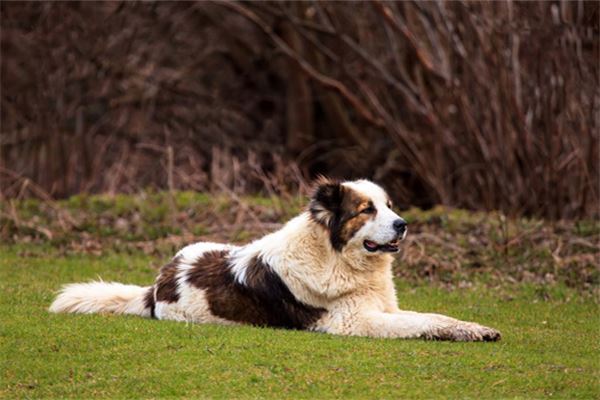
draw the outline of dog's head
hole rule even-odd
[[[386,192],[379,186],[367,180],[362,180],[342,182],[325,179],[320,179],[309,204],[309,209],[312,219],[328,230],[333,248],[338,251],[342,251],[346,248],[360,248],[369,253],[388,252],[397,252],[399,247],[399,241],[405,238],[407,231],[407,223],[391,209],[392,204]]]

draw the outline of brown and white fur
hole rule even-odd
[[[311,330],[334,334],[389,338],[418,338],[463,341],[494,341],[500,339],[500,333],[493,329],[441,315],[399,310],[392,275],[392,253],[397,251],[399,243],[406,235],[406,224],[391,208],[389,197],[383,189],[368,180],[341,182],[322,179],[317,186],[307,210],[287,223],[282,229],[243,246],[202,242],[185,247],[162,269],[154,284],[148,287],[99,282],[66,285],[49,309],[53,312],[132,314],[159,319],[202,323],[241,324]]]

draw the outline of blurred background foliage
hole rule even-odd
[[[549,218],[598,217],[599,195],[599,3],[595,1],[485,2],[305,2],[1,2],[1,140],[0,181],[4,198],[33,196],[59,198],[79,193],[133,193],[146,188],[226,192],[230,194],[305,192],[309,180],[319,173],[342,178],[367,177],[384,184],[401,207],[442,204],[472,209],[498,209],[510,215],[533,215]]]

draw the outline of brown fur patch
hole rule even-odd
[[[156,293],[156,301],[164,301],[170,303],[179,301],[179,295],[177,291],[177,284],[176,275],[178,271],[179,257],[175,257],[172,261],[162,267],[155,283]]]
[[[144,296],[144,302],[145,308],[149,308],[150,309],[150,313],[152,318],[155,318],[155,311],[154,290],[154,286],[151,286],[146,292]]]
[[[229,251],[212,251],[206,253],[196,261],[187,278],[188,283],[205,291],[210,310],[215,315],[233,321],[262,326],[280,327],[294,329],[305,329],[314,323],[325,310],[307,305],[297,300],[279,277],[270,267],[257,257],[251,260],[246,271],[246,280],[244,284],[237,282],[231,272],[227,257]]]
[[[339,240],[344,244],[346,244],[362,226],[376,215],[376,210],[373,214],[365,213],[361,213],[361,210],[373,206],[371,200],[351,189],[346,188],[344,194],[342,205],[342,214],[340,222],[341,226],[339,230]]]

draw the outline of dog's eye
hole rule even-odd
[[[375,212],[376,210],[374,206],[371,205],[361,210],[361,213],[367,214],[371,214]]]
[[[392,202],[390,201],[388,201],[386,205],[387,205],[387,207],[391,209],[393,206]]]

